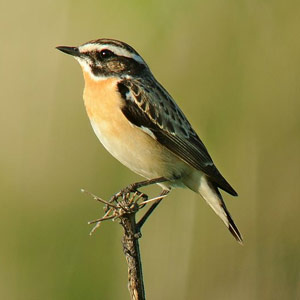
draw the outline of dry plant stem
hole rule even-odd
[[[141,258],[138,239],[141,237],[141,227],[162,199],[168,194],[169,190],[164,190],[159,197],[156,197],[148,200],[148,196],[138,190],[138,188],[157,183],[167,181],[167,179],[161,177],[132,184],[127,187],[116,194],[108,201],[106,201],[84,190],[81,190],[105,205],[105,213],[103,217],[89,222],[89,224],[96,224],[90,233],[91,234],[98,228],[103,221],[119,219],[124,230],[124,234],[122,239],[123,251],[125,255],[128,267],[128,287],[130,294],[132,300],[145,300],[145,293],[143,279]],[[136,222],[136,213],[147,204],[151,202],[152,200],[154,203],[142,218],[138,225]]]
[[[124,229],[124,235],[122,239],[123,251],[125,255],[128,267],[128,287],[130,294],[132,300],[145,300],[145,293],[143,279],[141,259],[138,239],[140,238],[140,232],[135,220],[135,212],[133,213],[125,214],[120,218],[120,222]]]

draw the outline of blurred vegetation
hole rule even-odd
[[[244,299],[300,299],[300,265],[299,204],[300,155],[299,80],[300,74],[299,1],[157,1],[37,1],[17,2],[2,1],[0,5],[1,61],[0,76],[2,93],[0,126],[1,136],[0,161],[1,212],[0,225],[1,246],[0,251],[0,299],[128,299],[126,266],[120,245],[121,227],[117,224],[107,223],[92,237],[88,236],[89,228],[86,222],[99,216],[102,211],[101,207],[79,191],[84,188],[104,197],[108,197],[125,185],[140,179],[112,158],[99,143],[91,129],[82,104],[83,79],[77,62],[53,49],[58,45],[78,45],[92,39],[103,37],[120,39],[132,45],[146,60],[157,78],[175,98],[207,146],[220,170],[239,193],[238,199],[225,196],[228,206],[245,239],[244,248],[237,244],[220,221],[201,199],[188,190],[175,190],[161,205],[145,226],[141,243],[146,291],[149,299]],[[154,194],[158,188],[149,191]]]

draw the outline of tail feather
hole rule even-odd
[[[238,242],[242,245],[243,245],[243,239],[237,227],[232,219],[230,215],[228,215],[229,223],[230,224],[228,228],[231,233]]]
[[[207,203],[215,212],[222,220],[228,228],[231,233],[237,241],[241,244],[243,244],[243,239],[229,212],[226,207],[225,203],[223,200],[222,196],[217,187],[214,183],[210,182],[206,177],[207,176],[202,176],[201,181],[198,192],[200,193]]]
[[[230,214],[227,208],[220,192],[217,187],[216,188],[213,184],[212,187],[217,195],[219,199],[219,203],[223,209],[226,215],[228,223],[228,225],[225,223],[231,233],[240,244],[243,244],[243,240],[241,235]]]

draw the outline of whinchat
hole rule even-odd
[[[165,178],[164,182],[158,179],[157,183],[162,187],[164,192],[168,192],[174,187],[186,187],[201,195],[225,224],[238,242],[242,243],[242,237],[225,205],[219,189],[223,190],[232,195],[237,196],[236,192],[220,173],[213,162],[206,148],[181,110],[166,90],[154,77],[144,59],[130,46],[123,42],[111,39],[98,39],[86,43],[78,47],[59,46],[57,49],[74,57],[79,63],[82,68],[85,84],[83,97],[87,113],[94,131],[99,140],[110,153],[123,164],[136,173],[148,179]]]

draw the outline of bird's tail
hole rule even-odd
[[[190,186],[191,180],[186,185],[194,191],[199,193],[204,198],[207,203],[222,220],[236,240],[241,244],[243,244],[243,240],[241,235],[230,214],[226,207],[225,203],[223,200],[222,196],[217,187],[213,183],[209,181],[205,175],[202,175],[200,179],[200,185],[198,180],[197,189],[195,185]]]

